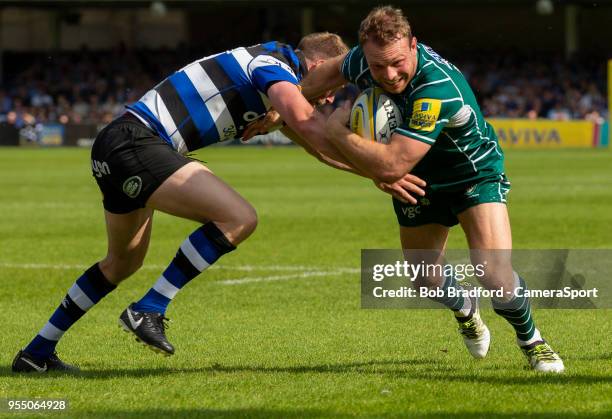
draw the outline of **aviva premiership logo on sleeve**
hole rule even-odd
[[[409,125],[409,128],[429,132],[434,131],[436,122],[439,116],[441,108],[441,100],[437,99],[417,99],[413,105],[412,113]]]

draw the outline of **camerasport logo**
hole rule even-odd
[[[122,188],[124,193],[131,198],[136,198],[139,194],[142,188],[142,179],[138,176],[132,176],[124,181]]]

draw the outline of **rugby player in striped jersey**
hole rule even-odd
[[[197,60],[169,76],[128,108],[126,113],[111,123],[98,134],[92,149],[92,172],[102,192],[108,243],[108,255],[88,269],[77,279],[49,320],[29,344],[15,356],[12,366],[14,372],[45,372],[51,370],[73,370],[77,368],[61,361],[55,351],[57,343],[69,328],[122,281],[140,269],[148,249],[155,209],[203,224],[184,240],[172,261],[145,295],[122,312],[119,319],[120,326],[150,348],[165,355],[172,355],[176,350],[166,337],[166,310],[170,302],[184,286],[223,255],[232,251],[255,230],[257,219],[255,211],[249,203],[202,164],[187,157],[185,153],[219,142],[241,137],[248,124],[262,116],[273,105],[292,130],[304,139],[324,138],[325,120],[300,93],[299,83],[308,72],[328,59],[345,53],[348,49],[338,36],[330,33],[317,33],[304,37],[296,50],[280,42],[270,42],[245,48],[239,48]],[[329,149],[324,160],[334,167],[361,173]],[[399,187],[395,191],[409,200],[414,199]],[[416,192],[423,193],[416,184],[406,181]],[[325,100],[333,92],[327,92],[321,100]]]
[[[515,330],[518,344],[534,370],[546,372],[561,372],[565,369],[561,358],[542,337],[534,322],[528,298],[517,296],[514,290],[526,284],[512,269],[510,254],[512,247],[511,231],[506,203],[510,184],[504,172],[504,158],[493,127],[485,121],[470,86],[458,69],[427,46],[418,42],[401,10],[387,6],[373,9],[360,25],[359,44],[345,55],[331,59],[315,70],[303,85],[306,97],[351,81],[362,89],[375,85],[389,93],[403,112],[404,122],[394,133],[388,144],[368,141],[346,129],[350,111],[347,106],[337,109],[327,122],[327,140],[357,169],[373,179],[391,183],[410,172],[427,181],[427,195],[414,204],[393,199],[393,204],[400,227],[401,244],[409,257],[429,263],[441,263],[445,249],[450,227],[460,224],[466,236],[474,266],[488,261],[488,267],[480,281],[487,289],[505,289],[505,297],[493,300],[494,310],[508,321]],[[476,298],[443,297],[436,300],[453,310],[466,345],[472,356],[482,359],[487,353],[490,342],[490,332],[480,317]],[[446,289],[461,287],[453,277],[421,277],[417,285]],[[430,249],[424,253],[416,249]]]

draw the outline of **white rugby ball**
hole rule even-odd
[[[401,113],[398,106],[394,102],[381,88],[368,88],[361,93],[354,102],[351,112],[350,119],[350,128],[352,131],[366,139],[375,141],[386,144],[390,141],[391,136],[393,132],[401,123]]]

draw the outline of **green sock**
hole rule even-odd
[[[442,297],[428,297],[432,300],[438,302],[455,311],[457,316],[466,317],[469,315],[471,307],[471,303],[469,298],[465,298],[460,295],[452,297],[448,297],[448,289],[453,288],[460,290],[464,289],[457,283],[457,281],[453,276],[447,276],[444,281],[443,285],[439,288],[443,290],[445,295]]]
[[[515,297],[511,300],[507,302],[501,302],[494,299],[492,300],[494,311],[508,321],[515,330],[518,339],[523,342],[529,342],[533,338],[537,331],[532,315],[529,299],[524,296],[519,297]],[[518,284],[523,290],[527,289],[525,281],[515,273],[515,278],[518,278]]]

